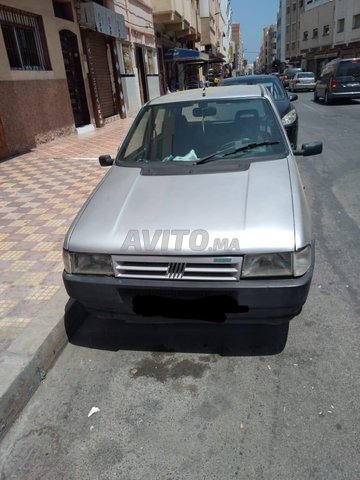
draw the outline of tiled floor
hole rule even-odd
[[[100,154],[107,153],[114,155],[132,122],[132,118],[114,122],[89,134],[67,137],[40,146],[28,153],[11,159],[0,164],[0,353],[6,349],[40,311],[54,296],[62,284],[62,245],[65,234],[72,220],[92,190],[107,170],[99,166],[97,158]]]

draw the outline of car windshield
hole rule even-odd
[[[286,93],[279,82],[276,78],[271,78],[270,76],[266,78],[248,78],[245,76],[241,77],[237,77],[229,79],[222,80],[221,86],[227,86],[240,84],[243,85],[256,85],[260,84],[267,88],[269,92],[270,92],[274,99],[281,99],[285,98]]]
[[[167,103],[146,106],[136,119],[124,143],[118,153],[116,162],[148,163],[155,162],[166,164],[174,163],[179,164],[189,162],[195,163],[208,155],[218,154],[221,161],[242,157],[251,158],[262,157],[285,156],[288,151],[281,127],[272,106],[266,98],[250,98],[252,99],[208,100]],[[240,150],[240,148],[253,143],[263,144],[256,148],[252,148]],[[229,155],[229,153],[238,149],[239,151]]]

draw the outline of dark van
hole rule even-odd
[[[333,60],[324,66],[321,74],[316,83],[314,93],[314,101],[318,101],[319,97],[324,98],[324,103],[329,104],[333,100],[338,99],[360,99],[360,58],[344,59],[338,59]]]

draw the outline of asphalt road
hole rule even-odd
[[[286,345],[286,328],[228,327],[221,325],[183,326],[120,326],[115,322],[100,323],[91,317],[80,327],[18,420],[0,445],[1,480],[12,479],[221,480],[245,479],[268,480],[354,480],[360,478],[359,389],[359,301],[360,149],[360,102],[327,106],[313,103],[311,93],[300,93],[296,106],[300,116],[299,143],[321,139],[324,143],[323,155],[311,158],[297,158],[312,209],[317,247],[317,264],[310,295],[301,315],[291,322]],[[88,417],[91,407],[97,407],[101,410]]]

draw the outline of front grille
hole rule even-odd
[[[182,280],[234,281],[239,281],[242,262],[242,257],[184,257],[140,256],[113,256],[112,259],[116,278],[141,279]]]

